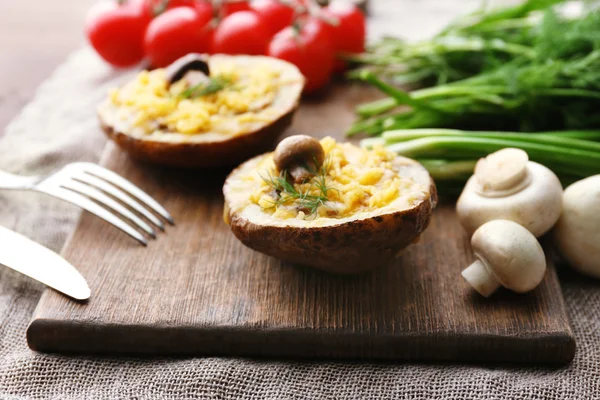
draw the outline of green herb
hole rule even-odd
[[[179,94],[179,97],[187,99],[188,98],[196,98],[216,93],[228,87],[231,87],[232,83],[231,79],[227,77],[223,76],[217,76],[213,77],[210,77],[205,81],[191,87]]]
[[[411,129],[385,132],[382,137],[363,139],[361,146],[370,148],[376,145],[383,145],[389,150],[401,155],[418,159],[425,166],[436,181],[439,192],[447,194],[458,194],[473,171],[474,165],[478,159],[503,148],[510,147],[523,149],[527,152],[531,160],[541,163],[554,171],[563,183],[567,184],[591,175],[600,174],[600,130],[587,130],[553,131],[533,133],[485,131],[466,131],[447,129]]]
[[[389,130],[440,127],[471,129],[521,131],[529,132],[565,129],[600,129],[600,115],[596,112],[600,107],[600,10],[587,10],[577,17],[564,17],[555,7],[564,1],[552,0],[529,0],[520,5],[491,12],[479,12],[465,16],[428,41],[410,44],[393,38],[384,39],[377,43],[367,53],[354,58],[365,65],[350,75],[354,78],[365,81],[382,91],[388,97],[357,107],[357,113],[361,118],[348,130],[349,135],[360,133],[375,136]],[[426,87],[409,93],[398,88],[394,84],[407,84]]]
[[[278,197],[273,203],[273,207],[297,201],[301,211],[305,211],[308,216],[315,216],[320,206],[325,206],[328,199],[329,192],[335,189],[327,185],[327,178],[330,162],[326,159],[322,166],[313,173],[313,177],[302,183],[308,183],[315,186],[318,189],[319,195],[312,195],[306,192],[301,192],[297,190],[293,184],[288,181],[288,176],[287,171],[281,171],[278,176],[274,176],[270,175],[263,179],[276,193]]]

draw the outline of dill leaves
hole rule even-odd
[[[276,192],[277,199],[271,203],[273,208],[282,205],[297,202],[298,208],[308,216],[316,216],[317,211],[321,206],[325,206],[329,198],[329,193],[336,189],[330,186],[327,181],[327,176],[330,165],[329,159],[326,159],[320,167],[316,169],[313,168],[313,176],[301,184],[309,184],[317,189],[317,194],[310,194],[309,191],[299,191],[288,179],[288,174],[285,170],[274,176],[270,174],[266,177],[262,177],[263,181]]]
[[[562,0],[527,0],[520,5],[468,15],[456,21],[439,34],[423,42],[407,43],[395,38],[387,38],[378,42],[366,53],[354,58],[363,64],[362,68],[351,73],[352,77],[368,82],[389,97],[361,105],[356,110],[359,118],[348,132],[349,136],[361,132],[375,137],[383,132],[398,129],[439,128],[458,128],[470,130],[518,131],[529,132],[569,129],[600,129],[600,117],[596,111],[600,106],[600,10],[596,8],[587,9],[575,16],[565,16],[561,8],[566,2]],[[409,84],[420,88],[409,93],[397,88],[396,84]]]
[[[220,76],[210,77],[206,80],[196,85],[190,87],[179,94],[179,97],[186,99],[192,98],[196,98],[216,93],[232,85],[232,80],[227,77],[219,75]]]

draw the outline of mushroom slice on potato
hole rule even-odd
[[[395,179],[402,182],[396,196],[382,206],[371,207],[367,197],[360,198],[364,205],[350,212],[339,214],[338,210],[344,205],[345,197],[355,195],[354,189],[346,192],[334,182],[348,182],[346,178],[338,175],[348,169],[348,165],[354,162],[360,171],[365,161],[363,152],[369,152],[349,144],[343,144],[335,148],[335,154],[345,153],[344,163],[331,158],[332,151],[327,154],[323,165],[337,164],[339,168],[330,174],[334,177],[320,175],[313,179],[326,179],[331,188],[328,193],[329,199],[310,216],[306,210],[294,211],[294,203],[285,206],[292,214],[282,218],[279,208],[276,212],[252,198],[264,179],[281,179],[282,185],[293,185],[300,190],[307,187],[307,178],[301,183],[295,182],[295,178],[284,171],[275,178],[266,171],[271,167],[271,173],[277,170],[276,164],[283,165],[280,160],[271,153],[258,156],[242,164],[229,175],[223,188],[225,203],[224,218],[237,238],[245,245],[255,250],[289,262],[311,266],[334,273],[347,274],[358,273],[386,265],[404,248],[417,240],[428,225],[437,200],[435,184],[426,169],[417,162],[407,158],[390,155],[386,162],[387,168],[377,183],[383,185]],[[310,142],[300,147],[296,140],[288,142],[301,149],[315,151],[320,158],[318,149],[312,149]],[[269,192],[265,189],[266,195],[283,198],[276,188]],[[332,183],[328,179],[339,179]],[[277,154],[283,150],[278,147]],[[294,166],[285,164],[293,170]],[[372,189],[365,189],[365,193]]]
[[[297,108],[305,79],[295,66],[282,60],[261,56],[239,56],[217,55],[209,56],[189,55],[174,63],[172,68],[141,72],[133,81],[114,91],[99,107],[98,114],[101,125],[107,135],[134,158],[165,165],[184,167],[214,167],[235,165],[271,147],[276,139],[291,123],[293,115]]]

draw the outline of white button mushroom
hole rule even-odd
[[[491,220],[504,219],[515,221],[529,230],[535,237],[539,237],[551,229],[560,216],[562,205],[562,187],[558,178],[552,171],[540,164],[529,161],[527,153],[519,149],[507,148],[491,154],[477,163],[474,174],[468,181],[457,202],[457,213],[461,224],[468,233],[472,234],[478,227]]]
[[[553,234],[558,250],[570,265],[577,270],[592,277],[600,278],[600,174],[576,182],[565,189],[563,199],[563,212],[554,229]]]
[[[471,240],[471,245],[477,260],[461,272],[467,282],[484,297],[488,297],[501,286],[505,287],[518,293],[528,292],[538,286],[545,274],[546,268],[546,259],[542,248],[536,238],[526,229],[513,221],[505,220],[494,220],[484,224],[476,230]]]

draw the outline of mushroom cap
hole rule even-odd
[[[325,156],[324,151],[319,141],[315,138],[305,135],[295,135],[283,139],[277,146],[273,156],[273,160],[278,170],[281,171],[297,166],[309,166],[314,165],[317,169],[323,164]]]
[[[565,189],[563,200],[563,212],[553,232],[554,238],[559,251],[572,267],[583,273],[600,279],[600,175],[595,175],[574,183]]]
[[[515,192],[504,196],[487,196],[479,181],[479,177],[475,175],[469,179],[457,202],[457,213],[461,224],[468,234],[472,234],[478,227],[491,220],[505,219],[514,221],[528,229],[535,237],[539,237],[551,229],[561,215],[562,209],[562,186],[556,175],[548,168],[538,163],[529,161],[526,170],[528,183]]]
[[[471,239],[471,245],[474,253],[484,264],[487,270],[505,287],[519,293],[530,291],[538,285],[544,277],[546,269],[546,259],[542,248],[538,241],[526,228],[510,220],[494,220],[484,224],[476,230]]]
[[[176,60],[166,68],[167,81],[171,84],[183,78],[186,73],[190,71],[197,71],[202,72],[207,78],[210,74],[209,63],[209,59],[208,55],[194,53],[190,53]]]

